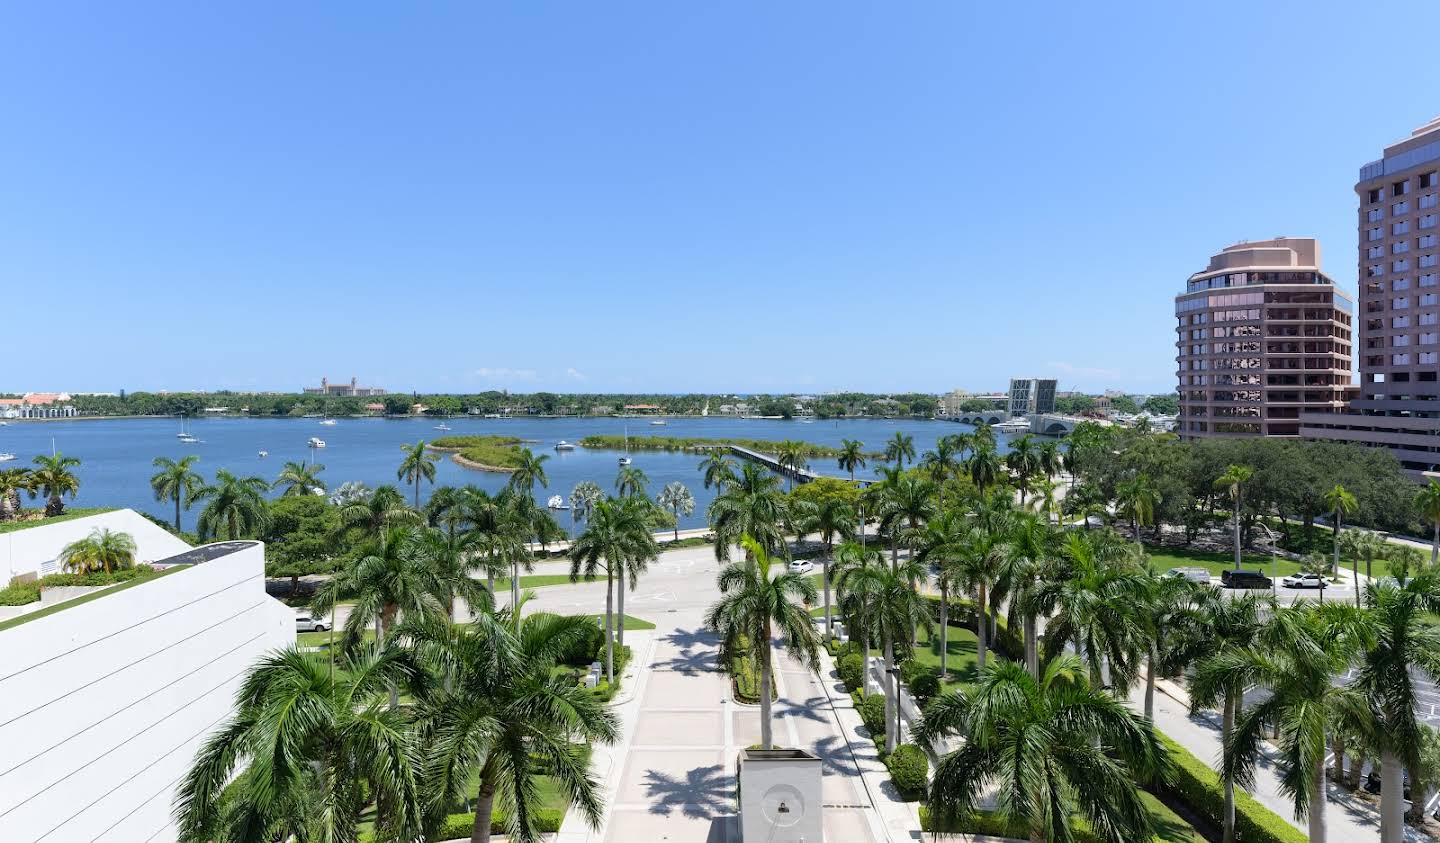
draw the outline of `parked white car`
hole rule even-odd
[[[807,573],[815,569],[813,564],[810,560],[798,559],[789,562],[788,569],[790,573]]]
[[[330,630],[330,624],[323,620],[317,620],[307,615],[297,615],[296,620],[296,632],[318,632]]]
[[[1312,573],[1298,573],[1282,578],[1282,584],[1288,588],[1309,588],[1322,589],[1328,587],[1328,583],[1322,576]]]
[[[1211,576],[1208,569],[1201,567],[1176,567],[1168,570],[1166,575],[1170,577],[1181,579],[1191,582],[1202,584],[1209,584],[1211,581]]]

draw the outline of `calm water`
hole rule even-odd
[[[897,430],[912,435],[918,454],[932,447],[938,437],[970,428],[950,422],[910,420],[783,421],[714,418],[670,419],[666,426],[653,426],[643,419],[449,419],[450,432],[435,431],[436,419],[339,419],[334,426],[322,426],[317,419],[198,419],[186,421],[186,430],[203,441],[189,445],[178,442],[179,420],[163,419],[12,423],[0,428],[0,452],[12,452],[19,458],[3,467],[29,465],[33,456],[55,448],[84,461],[77,471],[82,485],[75,505],[131,507],[169,519],[174,511],[153,499],[148,483],[154,458],[199,454],[198,470],[207,477],[220,468],[273,480],[287,460],[309,460],[308,437],[318,436],[328,444],[313,456],[326,467],[321,476],[332,489],[347,481],[360,481],[371,487],[395,483],[401,444],[447,435],[502,434],[534,441],[527,446],[551,457],[546,464],[549,488],[535,490],[541,503],[554,493],[567,497],[578,481],[591,480],[607,490],[613,489],[619,453],[608,450],[557,452],[552,448],[559,439],[575,442],[590,434],[658,435],[775,440],[793,439],[838,446],[843,439],[859,439],[870,450],[880,451]],[[695,513],[681,520],[681,529],[704,526],[704,512],[714,494],[703,488],[697,467],[702,457],[692,454],[640,451],[633,454],[634,464],[649,475],[651,496],[672,480],[684,481],[698,501]],[[463,469],[444,455],[438,455],[435,485],[422,484],[422,501],[435,486],[472,484],[494,492],[505,485],[508,475]],[[843,476],[833,459],[815,459],[810,467],[820,473]],[[184,515],[184,527],[192,528],[196,512]],[[559,521],[569,524],[568,512],[559,512]]]

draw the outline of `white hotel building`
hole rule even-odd
[[[264,545],[254,541],[224,542],[191,548],[130,510],[0,534],[0,576],[28,578],[50,573],[62,548],[100,525],[132,534],[137,544],[137,561],[166,569],[161,576],[75,598],[70,593],[0,615],[0,841],[7,843],[70,843],[74,841],[170,842],[177,837],[171,812],[175,790],[205,739],[227,719],[243,675],[263,654],[294,642],[294,612],[264,593]]]

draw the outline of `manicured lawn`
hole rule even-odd
[[[90,508],[68,507],[62,514],[54,517],[31,520],[0,522],[0,534],[18,531],[33,527],[49,525],[114,511],[114,507],[94,507]],[[33,514],[35,510],[25,510],[26,517]]]
[[[296,643],[298,647],[314,647],[327,648],[330,642],[332,634],[329,630],[322,632],[310,632],[296,633]],[[344,632],[343,628],[333,631],[334,640],[338,646],[343,638]],[[374,640],[374,629],[367,629],[362,639],[367,642]]]
[[[650,630],[655,629],[655,624],[650,622],[627,614],[623,616],[623,629],[626,631]],[[604,619],[604,614],[588,615],[603,627]]]
[[[1233,554],[1202,551],[1170,547],[1160,548],[1147,545],[1145,549],[1152,568],[1161,573],[1175,567],[1204,567],[1217,577],[1225,570],[1233,569]],[[1247,570],[1258,570],[1268,576],[1272,576],[1272,570],[1281,577],[1298,572],[1300,568],[1298,563],[1276,557],[1273,570],[1270,556],[1248,553],[1242,556],[1242,567]]]
[[[942,678],[942,692],[948,692],[958,690],[973,683],[978,676],[978,641],[975,634],[967,628],[950,625],[946,636],[947,650],[947,670],[950,676]],[[938,669],[940,661],[939,631],[938,624],[931,633],[922,628],[918,631],[918,640],[913,657],[923,664]],[[878,647],[871,650],[872,657],[883,657],[883,649]],[[991,659],[1000,658],[993,650],[990,655]]]
[[[1152,794],[1146,791],[1141,791],[1140,796],[1150,811],[1156,830],[1156,834],[1153,840],[1165,843],[1206,843],[1206,839],[1192,826]]]

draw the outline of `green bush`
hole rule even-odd
[[[852,691],[857,690],[863,684],[864,658],[858,653],[849,653],[840,658],[836,668],[837,674],[844,684],[847,690]]]
[[[604,637],[604,630],[598,621],[592,627],[588,627],[584,636],[579,638],[561,655],[560,663],[578,667],[587,667],[592,663],[598,660],[603,661]]]
[[[858,706],[859,713],[863,723],[873,738],[878,740],[885,732],[885,699],[883,694],[869,694],[862,699]]]
[[[912,695],[919,701],[926,701],[939,694],[941,686],[937,670],[929,669],[914,676],[907,684]]]
[[[475,812],[448,815],[433,840],[470,839],[475,821]],[[541,808],[534,812],[539,830],[548,833],[558,832],[565,812],[557,810]],[[492,812],[491,834],[503,834],[507,831],[504,826],[507,816],[503,809],[497,808]]]
[[[1223,787],[1218,774],[1210,767],[1166,735],[1160,734],[1161,740],[1168,750],[1176,768],[1175,784],[1167,789],[1177,799],[1185,803],[1196,813],[1208,819],[1218,828],[1222,825],[1223,803]],[[1248,794],[1238,788],[1235,792],[1236,822],[1236,843],[1306,843],[1306,835],[1256,801]]]
[[[948,817],[938,823],[928,805],[920,805],[919,810],[922,831],[946,834],[962,834],[1022,840],[1029,840],[1029,828],[1022,822],[1008,821],[998,813],[989,811],[979,811],[956,817]],[[1075,818],[1071,825],[1072,840],[1076,843],[1099,843],[1100,839],[1086,827],[1082,820]]]
[[[613,657],[614,663],[613,670],[616,681],[613,686],[605,679],[603,651],[603,634],[600,654],[598,660],[602,662],[601,673],[601,678],[592,692],[603,701],[610,701],[620,689],[624,670],[632,656],[632,651],[628,645],[614,647]],[[586,662],[587,667],[590,662]]]
[[[101,571],[85,573],[65,573],[53,574],[40,578],[39,585],[44,588],[80,586],[89,587],[106,586],[144,578],[155,575],[156,570],[147,565],[143,565],[115,570],[108,573]]]
[[[928,759],[923,751],[916,745],[907,743],[899,746],[884,760],[893,780],[903,799],[907,801],[915,801],[923,797],[928,785]]]
[[[0,590],[0,606],[19,606],[26,605],[40,600],[40,585],[36,582],[23,582],[13,584]]]

